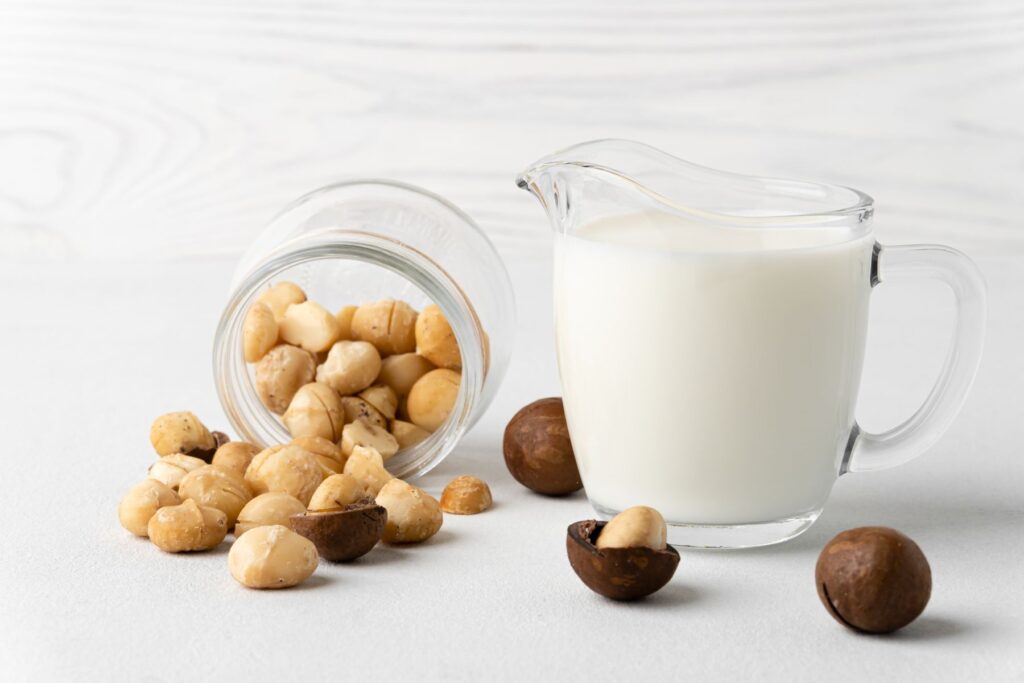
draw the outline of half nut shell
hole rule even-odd
[[[387,512],[385,508],[374,503],[372,499],[364,499],[337,511],[316,512],[294,515],[290,518],[292,529],[313,542],[322,558],[332,562],[349,562],[366,554],[379,542],[383,534],[387,518]]]
[[[671,545],[662,550],[643,547],[598,549],[595,543],[606,522],[594,520],[587,520],[573,523],[568,527],[566,543],[569,560],[578,577],[594,592],[614,600],[625,601],[637,600],[658,591],[672,578],[680,560],[679,553]]]

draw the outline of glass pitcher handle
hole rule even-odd
[[[948,247],[936,245],[911,245],[887,247],[876,245],[873,284],[938,280],[951,288],[955,298],[955,325],[954,334],[939,377],[922,405],[903,423],[882,433],[865,432],[855,425],[842,473],[884,469],[904,463],[918,456],[934,445],[951,424],[963,404],[980,362],[985,331],[986,309],[986,292],[983,277],[974,262],[961,252]]]

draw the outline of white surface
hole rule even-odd
[[[0,236],[4,439],[0,573],[0,672],[6,680],[314,679],[607,679],[1022,680],[1024,595],[1019,578],[1024,555],[1024,462],[1020,454],[1024,265],[1021,145],[1024,138],[1024,21],[1018,2],[583,2],[366,2],[362,3],[0,2]],[[598,136],[637,137],[697,162],[732,170],[825,180],[857,186],[878,199],[877,234],[883,242],[940,241],[975,256],[990,283],[990,337],[981,373],[960,420],[928,456],[891,472],[842,478],[822,519],[803,537],[778,548],[722,554],[687,552],[673,582],[655,598],[637,605],[613,605],[586,591],[564,560],[564,526],[591,514],[582,495],[556,501],[535,497],[508,478],[500,458],[500,429],[518,406],[557,391],[550,323],[550,254],[544,218],[532,199],[512,186],[514,172],[555,147]],[[494,407],[460,450],[425,482],[434,493],[453,475],[473,471],[492,482],[497,507],[479,518],[449,518],[438,538],[421,548],[379,549],[353,567],[326,566],[302,589],[276,593],[246,592],[226,572],[226,547],[203,556],[169,557],[118,528],[114,506],[152,458],[146,437],[151,418],[167,410],[192,408],[214,426],[223,424],[209,369],[211,339],[234,260],[254,233],[286,201],[329,180],[381,175],[424,185],[455,200],[494,236],[515,278],[522,322],[511,373]],[[842,528],[875,523],[898,527],[921,543],[936,577],[932,602],[920,620],[893,638],[857,637],[834,624],[817,601],[811,576],[820,546]],[[920,401],[941,359],[950,322],[944,292],[881,288],[874,297],[860,418],[872,430],[896,422]]]

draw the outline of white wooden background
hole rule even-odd
[[[1022,680],[1024,464],[1019,445],[1024,406],[1024,3],[1019,0],[402,0],[398,1],[0,0],[0,348],[5,470],[0,479],[0,675],[36,680],[321,676],[329,658],[319,642],[297,636],[338,628],[338,659],[361,678],[574,678],[581,675],[721,678]],[[524,402],[558,390],[551,345],[548,230],[537,204],[512,184],[517,170],[555,148],[597,137],[638,138],[693,161],[726,170],[836,182],[863,189],[877,199],[876,230],[882,242],[942,241],[976,258],[989,281],[991,312],[986,361],[963,415],[934,453],[897,471],[842,479],[821,522],[782,549],[725,555],[691,554],[661,601],[624,609],[591,599],[568,571],[560,548],[562,524],[590,514],[582,498],[551,502],[531,496],[506,477],[497,445],[502,424]],[[480,222],[506,258],[518,291],[520,328],[509,380],[475,435],[425,485],[436,493],[448,476],[474,470],[491,480],[500,506],[478,520],[449,521],[437,547],[397,563],[384,550],[364,569],[323,568],[312,590],[257,597],[232,584],[219,553],[176,562],[126,538],[113,520],[114,503],[148,463],[146,424],[161,411],[188,408],[221,420],[209,370],[209,346],[234,261],[261,226],[286,202],[329,181],[382,176],[419,184],[452,199]],[[853,638],[826,620],[807,577],[819,548],[837,530],[870,522],[899,526],[923,543],[936,571],[936,593],[923,621],[897,639]],[[868,427],[891,425],[921,400],[942,357],[949,310],[942,293],[925,289],[876,294],[860,413]],[[172,624],[184,629],[170,648],[164,639]],[[264,644],[281,641],[293,660]]]

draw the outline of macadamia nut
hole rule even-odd
[[[148,478],[159,481],[176,491],[185,475],[192,471],[207,465],[205,461],[196,457],[178,454],[166,455],[149,467]]]
[[[667,543],[667,527],[662,515],[655,509],[645,506],[635,506],[621,512],[606,524],[598,537],[595,545],[598,549],[613,548],[649,548],[655,550],[665,550]]]
[[[392,420],[390,431],[397,441],[400,450],[412,447],[426,439],[430,436],[429,432],[411,423],[400,420]]]
[[[243,476],[252,459],[262,449],[258,446],[247,442],[238,441],[227,443],[218,448],[212,460],[211,464],[233,470]]]
[[[316,371],[317,382],[325,383],[342,396],[354,394],[370,386],[379,374],[381,366],[381,359],[378,351],[372,344],[362,341],[340,341],[332,346],[325,361]]]
[[[212,451],[216,449],[217,444],[212,434],[193,413],[185,411],[165,414],[157,418],[151,426],[150,439],[155,451],[161,456],[173,454],[189,454],[193,452],[209,452],[212,456]]]
[[[440,368],[427,373],[415,383],[408,397],[407,408],[410,420],[419,427],[431,432],[436,430],[446,422],[454,407],[458,395],[461,379],[460,374],[452,370]]]
[[[356,311],[352,319],[351,326],[352,335],[354,339],[370,342],[376,347],[382,356],[411,352],[416,349],[416,337],[415,330],[417,314],[406,302],[391,300],[384,300],[360,306]]]
[[[340,326],[334,315],[315,302],[305,301],[288,307],[279,325],[279,335],[286,342],[315,353],[329,349],[340,337]]]
[[[346,457],[340,447],[335,443],[319,436],[309,436],[294,438],[291,443],[307,450],[316,457],[322,469],[325,477],[342,471],[345,463]]]
[[[363,419],[372,424],[383,427],[387,427],[387,420],[377,409],[368,402],[362,398],[353,396],[346,396],[341,399],[345,414],[345,422],[350,423],[360,419]]]
[[[268,448],[260,453],[254,458],[246,472],[245,479],[253,493],[258,495],[266,492],[281,491],[288,493],[307,505],[312,495],[323,479],[323,471],[316,457],[305,449],[295,445],[287,445]]]
[[[243,356],[245,361],[250,363],[257,362],[276,345],[278,338],[278,324],[271,309],[265,304],[257,302],[252,305],[248,311],[243,324]]]
[[[341,448],[347,455],[351,455],[355,447],[360,446],[373,448],[379,453],[385,461],[398,452],[398,443],[394,436],[384,429],[365,420],[361,419],[344,426],[342,431]]]
[[[376,503],[387,510],[387,520],[382,540],[388,543],[414,543],[423,541],[434,535],[441,528],[443,521],[442,511],[438,501],[421,489],[398,479],[391,479],[376,496]]]
[[[198,505],[194,500],[186,500],[179,505],[163,507],[157,510],[148,523],[147,530],[150,540],[160,549],[170,553],[200,551],[212,548],[220,544],[227,534],[227,515],[218,509]]]
[[[272,348],[255,366],[255,384],[262,403],[274,413],[284,414],[296,392],[303,386],[314,381],[317,370],[314,356],[309,352],[292,345],[282,344]]]
[[[150,518],[162,507],[178,505],[181,501],[177,493],[168,486],[161,482],[153,479],[147,479],[133,487],[121,501],[118,507],[118,514],[119,520],[123,527],[137,536],[145,537],[149,534],[147,529]]]
[[[440,506],[444,512],[453,514],[466,515],[477,514],[489,508],[492,503],[492,496],[488,485],[479,478],[467,475],[463,475],[453,480],[445,487],[440,500]]]
[[[288,307],[293,304],[298,304],[306,301],[306,296],[302,289],[293,282],[283,281],[274,285],[260,294],[256,301],[262,303],[270,308],[279,323],[283,318]]]
[[[322,512],[340,510],[344,509],[346,505],[350,505],[365,497],[367,493],[362,483],[352,474],[341,473],[332,475],[324,479],[311,498],[308,508],[309,512]]]
[[[351,328],[353,316],[358,308],[357,306],[345,306],[337,312],[336,317],[339,324],[339,340],[353,340]]]
[[[387,420],[394,419],[398,402],[397,396],[393,389],[386,385],[374,385],[360,392],[359,398],[365,401],[372,406]],[[386,423],[380,426],[386,427]]]
[[[435,365],[422,356],[416,353],[406,353],[383,358],[378,381],[390,387],[399,398],[407,396],[417,380],[430,371],[436,369]]]
[[[314,573],[319,563],[319,557],[315,546],[311,541],[282,525],[268,525],[250,530],[233,543],[228,555],[229,572],[239,583],[250,588],[266,589],[285,588],[301,583]]]
[[[374,498],[384,485],[394,477],[384,468],[382,455],[373,448],[357,446],[353,450],[346,463],[344,473],[352,475],[362,486],[367,496]]]
[[[296,393],[283,417],[283,421],[293,437],[318,436],[335,442],[340,438],[344,424],[345,414],[340,398],[328,385],[320,383],[310,383],[300,388]]]
[[[415,328],[416,348],[418,353],[439,367],[454,370],[461,370],[461,355],[456,338],[450,325],[439,307],[435,304],[427,305],[417,319]]]
[[[208,465],[188,473],[181,481],[179,487],[179,494],[182,499],[195,500],[199,505],[218,509],[225,513],[229,530],[233,527],[240,511],[252,498],[252,493],[243,476],[236,471],[215,465]]]
[[[295,497],[287,493],[278,491],[265,493],[255,497],[246,504],[239,513],[235,524],[234,531],[236,538],[250,530],[259,526],[276,525],[289,526],[289,519],[293,515],[306,513],[306,507]]]

